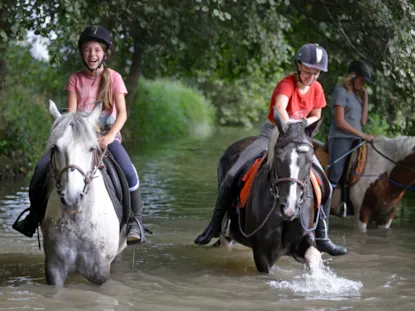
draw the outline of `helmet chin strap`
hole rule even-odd
[[[83,57],[82,58],[84,65],[91,73],[95,72],[94,81],[93,79],[92,87],[95,83],[96,79],[98,75],[98,71],[104,64],[107,58],[107,54],[106,52],[103,58],[99,64],[96,69],[91,69],[88,65],[86,61],[85,61]]]

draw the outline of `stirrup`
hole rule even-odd
[[[13,225],[14,226],[18,223],[20,219],[23,215],[25,213],[28,211],[30,212],[30,208],[31,210],[30,206],[29,208],[27,208],[20,213]]]

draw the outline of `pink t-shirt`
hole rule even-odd
[[[72,73],[64,89],[70,92],[75,92],[77,96],[77,110],[81,112],[91,112],[97,104],[98,89],[101,77],[99,75],[95,81],[93,76],[89,76],[86,69]],[[111,77],[112,99],[112,108],[106,111],[103,111],[99,119],[101,131],[105,132],[109,130],[115,122],[117,116],[117,112],[115,102],[115,95],[120,94],[128,94],[127,90],[123,80],[120,74],[112,69],[108,68]]]

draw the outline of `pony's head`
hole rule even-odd
[[[99,151],[98,137],[96,129],[96,125],[101,112],[102,106],[100,102],[90,114],[76,113],[69,113],[62,115],[58,110],[54,102],[50,100],[50,105],[49,109],[54,120],[47,146],[51,151],[51,162],[52,172],[56,181],[56,189],[62,203],[66,207],[72,212],[79,212],[81,203],[85,195],[89,191],[90,184],[95,175],[97,162],[97,154]]]
[[[277,126],[270,141],[268,163],[272,177],[272,192],[277,199],[280,207],[280,212],[283,219],[290,220],[297,218],[304,199],[308,187],[314,151],[312,143],[312,138],[323,120],[321,119],[308,127],[306,119],[298,120],[283,121],[277,110],[274,117]]]

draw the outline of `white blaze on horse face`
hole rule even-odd
[[[81,168],[85,172],[89,171],[92,159],[91,160],[91,155],[85,152],[86,146],[73,141],[71,127],[68,127],[63,136],[57,141],[57,145],[60,151],[63,155],[62,159],[66,159],[66,163],[57,163],[59,171],[68,165],[75,165]],[[74,206],[79,204],[80,202],[85,184],[83,175],[76,169],[68,169],[63,173],[61,181],[62,188],[62,192],[61,194],[68,206]]]
[[[288,198],[287,203],[288,205],[285,210],[285,214],[289,217],[295,216],[296,212],[296,204],[298,196],[297,195],[297,183],[291,183],[289,190]],[[298,179],[300,169],[298,165],[298,160],[299,156],[295,147],[292,151],[291,156],[291,162],[289,166],[290,170],[290,177],[296,179]]]

